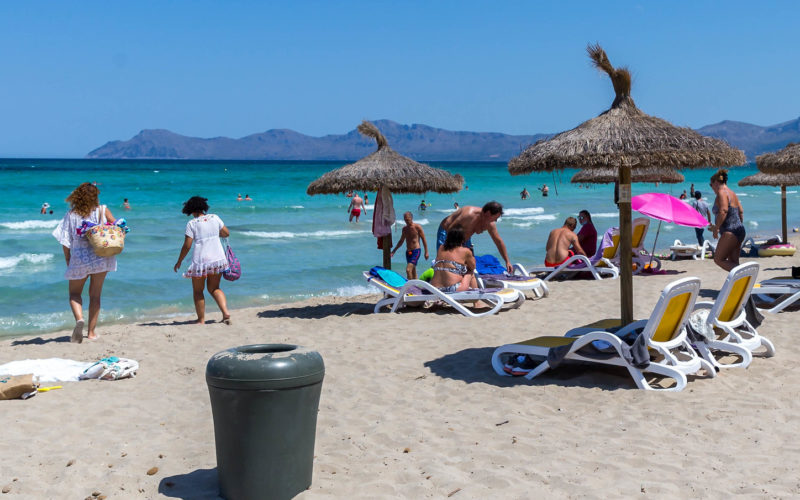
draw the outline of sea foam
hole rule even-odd
[[[241,233],[242,235],[268,239],[280,239],[303,238],[322,238],[347,237],[371,232],[367,230],[360,231],[338,230],[329,231],[321,230],[320,231],[306,232],[293,232],[281,231],[275,232],[253,231],[245,231]]]
[[[528,208],[509,208],[503,210],[503,217],[507,217],[522,216],[534,214],[540,214],[544,212],[544,207],[530,207]]]
[[[59,224],[60,220],[54,220],[29,220],[18,222],[0,222],[0,227],[13,230],[40,229],[55,228]]]
[[[11,269],[23,263],[38,264],[46,263],[52,260],[55,254],[36,254],[24,253],[15,256],[5,257],[0,257],[0,270],[4,270]]]
[[[556,220],[558,214],[542,214],[538,215],[532,215],[513,217],[502,217],[505,219],[509,219],[515,221],[551,221]]]

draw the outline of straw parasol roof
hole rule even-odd
[[[781,204],[782,226],[782,241],[787,243],[788,234],[787,225],[786,186],[791,186],[800,185],[800,170],[795,172],[777,173],[772,173],[760,172],[756,174],[748,176],[738,182],[738,186],[753,186],[757,185],[776,186],[781,186]],[[769,155],[763,155],[760,157]]]
[[[760,172],[746,177],[737,182],[739,186],[757,186],[761,185],[770,186],[791,186],[800,185],[800,171],[797,172],[775,173]]]
[[[393,193],[414,193],[419,194],[427,192],[450,193],[459,191],[463,185],[463,177],[417,162],[399,154],[390,147],[385,138],[375,125],[364,120],[357,128],[360,133],[377,141],[378,150],[354,163],[349,164],[325,174],[308,186],[306,194],[337,194],[351,190],[376,191],[385,186]]]
[[[509,172],[514,175],[572,167],[618,167],[625,164],[633,169],[647,167],[669,167],[686,168],[737,165],[744,164],[746,160],[743,152],[728,145],[725,141],[700,135],[689,128],[677,127],[662,119],[647,115],[637,108],[630,94],[631,86],[630,72],[625,68],[615,69],[610,63],[603,49],[598,45],[588,45],[587,51],[594,65],[609,75],[612,81],[616,96],[610,109],[600,115],[581,124],[576,128],[560,133],[549,139],[538,141],[509,162]]]
[[[508,169],[512,176],[572,167],[618,169],[620,188],[620,292],[622,321],[627,324],[633,320],[630,179],[633,170],[644,168],[653,169],[740,165],[746,162],[744,152],[731,147],[724,141],[703,136],[688,128],[676,127],[666,121],[646,114],[637,108],[631,96],[631,76],[627,68],[614,68],[600,45],[589,45],[586,50],[595,67],[607,73],[613,84],[615,98],[609,110],[569,130],[535,143],[509,162]]]
[[[651,183],[658,182],[674,184],[684,182],[685,178],[684,176],[672,168],[638,168],[631,171],[631,181],[641,183]],[[585,183],[604,184],[613,183],[618,181],[618,168],[596,168],[588,168],[578,171],[571,179],[571,183]]]
[[[800,143],[790,143],[783,149],[777,152],[760,155],[756,158],[757,168],[763,172],[775,173],[778,174],[794,172],[800,172]]]

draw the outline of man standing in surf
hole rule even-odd
[[[509,259],[504,242],[500,236],[495,222],[503,215],[503,208],[501,204],[495,201],[487,202],[483,207],[469,206],[463,206],[442,220],[437,231],[437,249],[443,245],[447,235],[447,231],[450,227],[461,226],[465,234],[465,241],[464,246],[474,251],[471,240],[472,234],[480,234],[487,231],[494,242],[500,255],[505,262],[508,273],[513,272],[513,267]]]
[[[413,222],[413,217],[412,212],[408,211],[404,213],[404,220],[406,225],[402,230],[401,237],[397,244],[391,253],[392,257],[405,240],[406,244],[406,255],[407,265],[406,270],[408,279],[417,279],[416,266],[421,255],[420,241],[421,239],[424,247],[424,259],[429,259],[428,247],[423,228],[418,224]]]
[[[349,222],[352,222],[354,217],[355,217],[357,223],[363,209],[364,215],[366,215],[366,206],[363,199],[356,193],[352,198],[347,210],[349,214]]]

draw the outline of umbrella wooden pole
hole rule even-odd
[[[383,267],[387,269],[391,269],[391,235],[386,235],[382,237],[383,262]]]
[[[781,184],[781,197],[782,219],[782,243],[788,243],[787,220],[786,186]]]
[[[619,167],[619,205],[620,243],[620,289],[621,315],[622,325],[633,323],[632,262],[632,238],[631,215],[631,173],[630,166],[623,162]]]

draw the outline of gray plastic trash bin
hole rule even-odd
[[[324,372],[323,359],[318,352],[295,345],[277,344],[259,344],[236,347],[214,354],[207,364],[206,379],[209,389],[214,425],[218,473],[221,496],[229,500],[252,499],[284,499],[291,498],[311,485],[317,413]]]

